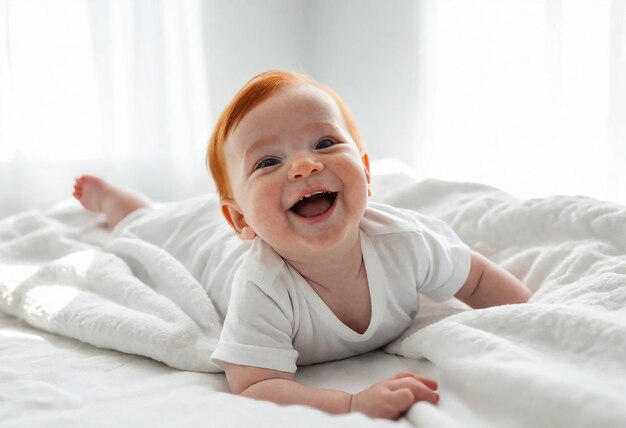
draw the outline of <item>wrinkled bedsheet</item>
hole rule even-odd
[[[399,422],[372,421],[361,415],[332,416],[300,406],[283,407],[229,395],[223,375],[203,373],[218,370],[207,361],[220,329],[219,319],[199,284],[167,253],[142,241],[110,237],[101,227],[103,219],[68,202],[44,211],[29,211],[0,221],[0,311],[0,360],[0,417],[3,426],[65,426],[158,425],[196,426],[202,420],[212,426],[382,426],[523,427],[527,426],[626,427],[626,207],[587,198],[561,196],[521,201],[499,190],[478,184],[417,179],[406,173],[375,176],[374,199],[442,218],[472,247],[522,279],[536,292],[530,303],[469,311],[455,299],[440,306],[426,300],[411,328],[385,349],[352,359],[302,368],[297,378],[310,384],[357,391],[400,370],[410,369],[434,376],[440,381],[442,399],[437,407],[420,402]]]

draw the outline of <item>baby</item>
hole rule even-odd
[[[332,413],[361,412],[372,417],[397,419],[418,400],[438,402],[437,381],[406,371],[355,394],[311,387],[295,381],[296,366],[340,359],[371,351],[394,340],[409,326],[418,309],[420,293],[442,301],[454,296],[474,308],[526,302],[532,294],[526,286],[508,273],[463,244],[445,223],[417,213],[371,202],[369,161],[350,113],[336,93],[303,74],[271,70],[253,77],[236,95],[219,118],[209,144],[207,158],[218,191],[221,214],[244,244],[233,245],[221,233],[217,224],[197,239],[219,237],[219,244],[211,246],[203,262],[229,266],[230,273],[205,285],[225,321],[220,339],[211,359],[224,368],[232,393],[283,404],[304,404]],[[76,180],[74,195],[86,209],[104,213],[109,228],[127,228],[154,210],[143,197],[116,187],[94,176],[83,176]],[[176,242],[172,236],[162,242]]]

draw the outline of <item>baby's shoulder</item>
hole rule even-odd
[[[285,277],[288,273],[288,266],[284,259],[279,256],[270,246],[261,239],[257,237],[252,243],[236,273],[235,283],[241,284],[250,283],[257,287],[269,296],[275,294],[276,289],[275,285],[279,282],[285,282]]]
[[[421,233],[423,227],[422,220],[422,215],[414,211],[397,208],[386,204],[376,203],[369,203],[360,224],[361,229],[370,237],[374,237],[395,234],[410,233]]]

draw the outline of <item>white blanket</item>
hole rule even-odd
[[[626,208],[585,198],[559,197],[521,201],[488,186],[428,180],[419,182],[402,175],[379,177],[374,189],[376,199],[443,218],[450,223],[468,245],[510,270],[537,291],[530,304],[463,312],[457,304],[438,306],[426,305],[409,331],[387,347],[387,351],[414,358],[425,357],[437,365],[448,389],[463,398],[480,413],[482,408],[493,426],[589,426],[616,427],[626,425],[626,316]],[[67,203],[46,212],[27,212],[0,222],[0,308],[34,326],[101,347],[147,356],[184,370],[215,371],[208,358],[219,333],[219,321],[212,306],[199,284],[170,255],[143,241],[110,238],[99,228],[101,217],[86,213]],[[468,422],[436,417],[437,407],[420,406],[422,418],[451,426],[466,426]],[[435,323],[440,318],[458,311],[462,312]]]
[[[444,372],[456,389],[473,404],[493,412],[491,418],[502,426],[626,427],[626,207],[582,197],[554,197],[521,201],[488,186],[427,180],[395,188],[385,197],[389,203],[418,210],[445,219],[469,246],[485,255],[520,278],[536,291],[529,304],[504,306],[464,312],[453,316],[415,332],[417,325],[388,347],[388,351],[411,357],[425,356]]]
[[[108,240],[97,217],[71,205],[52,210],[45,215],[35,211],[25,213],[2,223],[0,253],[0,309],[41,329],[80,340],[96,346],[151,357],[178,369],[210,372],[221,371],[208,360],[219,337],[221,325],[213,305],[200,285],[176,259],[153,245],[136,239],[116,238]],[[72,227],[67,227],[67,217],[72,220]]]

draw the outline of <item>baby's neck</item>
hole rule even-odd
[[[351,285],[363,277],[364,271],[361,248],[360,237],[356,237],[358,238],[347,248],[342,251],[330,254],[326,254],[317,258],[305,261],[287,260],[293,268],[297,270],[315,290],[319,288],[329,291],[341,291],[341,289]]]

